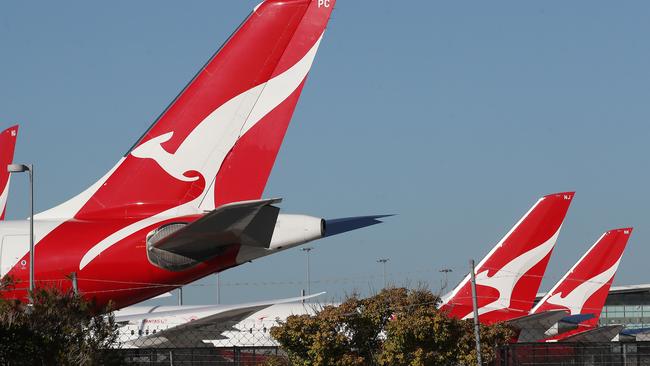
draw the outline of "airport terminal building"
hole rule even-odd
[[[642,284],[638,285],[612,286],[601,314],[600,321],[600,326],[619,324],[625,325],[626,328],[636,329],[639,328],[650,328],[650,284]],[[537,302],[546,294],[540,292],[536,298]]]
[[[600,320],[600,325],[623,324],[628,328],[646,328],[650,327],[650,284],[644,284],[640,285],[618,286],[612,286],[605,305],[602,312]]]

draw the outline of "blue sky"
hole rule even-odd
[[[389,256],[389,279],[397,284],[425,282],[438,289],[442,279],[437,270],[451,267],[450,284],[460,280],[471,257],[479,260],[542,194],[576,189],[577,193],[542,286],[549,288],[606,229],[627,226],[636,227],[615,283],[650,283],[647,272],[649,187],[650,87],[649,3],[641,1],[618,3],[599,1],[492,2],[384,1],[340,0],[265,192],[266,197],[284,197],[284,211],[334,217],[380,213],[398,213],[383,225],[315,243],[312,255],[312,289],[337,298],[355,290],[367,293],[381,286],[381,268],[375,259]],[[68,198],[100,178],[133,143],[257,3],[249,1],[143,1],[84,2],[10,2],[0,5],[0,125],[22,124],[16,160],[37,164],[37,209],[44,210]],[[305,285],[305,256],[298,248],[223,272],[221,294],[225,303],[296,295]],[[186,288],[186,303],[209,303],[217,300],[214,276]],[[21,218],[27,215],[25,178],[14,179],[8,217]]]

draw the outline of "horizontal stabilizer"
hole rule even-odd
[[[561,322],[572,324],[577,324],[575,325],[582,323],[595,317],[595,316],[596,315],[588,313],[590,314],[579,314],[568,316],[560,320],[563,321]]]
[[[233,203],[222,206],[206,214],[197,220],[188,224],[172,224],[161,227],[150,234],[147,240],[147,251],[150,261],[159,267],[174,271],[183,270],[217,255],[227,246],[235,244],[264,248],[268,248],[272,238],[279,211],[273,204],[279,203],[282,199],[269,199],[265,200],[246,201]]]
[[[633,329],[625,329],[620,332],[620,334],[625,335],[632,336],[636,336],[640,334],[650,334],[650,328],[637,328]]]
[[[621,331],[618,337],[618,341],[623,342],[625,341],[630,342],[646,342],[650,341],[650,328],[638,328],[636,329],[625,329]]]
[[[337,219],[325,220],[325,237],[328,237],[351,231],[358,229],[384,223],[380,219],[393,216],[395,215],[375,215],[373,216],[367,216],[343,218]]]
[[[564,342],[587,343],[604,343],[612,341],[623,329],[625,327],[622,325],[612,325],[608,326],[604,326],[582,332],[575,334],[565,338],[558,340]]]
[[[546,338],[546,332],[562,319],[567,316],[567,312],[562,310],[558,310],[532,314],[507,321],[508,325],[520,330],[518,340],[518,342],[533,342]]]
[[[562,310],[558,310],[554,311],[550,311],[542,313],[531,314],[507,321],[507,324],[518,329],[523,329],[532,327],[535,328],[543,328],[548,329],[554,324],[566,317],[567,312]]]

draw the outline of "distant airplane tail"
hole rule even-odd
[[[0,220],[4,220],[6,212],[6,206],[9,192],[10,180],[10,174],[7,170],[7,166],[13,162],[15,148],[19,126],[15,125],[5,130],[0,133],[0,193],[0,210],[1,208]]]
[[[112,214],[121,217],[146,217],[161,213],[180,215],[201,213],[229,203],[260,199],[334,7],[336,0],[266,0],[256,7],[239,28],[155,122],[113,170],[88,190],[65,204],[41,214],[39,218],[75,217],[80,218],[106,217]]]
[[[487,323],[508,320],[528,314],[533,305],[534,299],[538,290],[567,212],[575,192],[566,192],[553,194],[540,198],[537,202],[475,268],[476,277],[479,313],[482,322]],[[457,318],[472,318],[472,299],[469,274],[444,301],[440,309]]]
[[[633,229],[629,227],[606,231],[586,253],[539,302],[530,313],[540,313],[549,311],[562,310],[568,311],[570,315],[589,314],[594,315],[580,325],[593,327],[597,326],[600,315],[603,308],[616,272]]]

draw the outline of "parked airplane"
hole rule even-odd
[[[619,325],[597,328],[597,322],[632,229],[625,228],[607,231],[554,287],[542,299],[526,316],[507,319],[509,324],[520,329],[519,341],[560,340],[565,338],[577,341],[594,337],[608,341],[622,329]],[[275,346],[275,342],[268,333],[272,327],[292,314],[313,314],[315,307],[296,304],[277,303],[247,316],[228,317],[220,307],[178,307],[150,308],[137,310],[140,314],[125,329],[137,338],[130,342],[130,346],[149,346],[164,347],[180,344],[185,346],[207,344],[217,347],[261,345]],[[556,213],[550,204],[547,208],[535,206],[520,222],[502,242],[509,246],[514,240],[514,232],[525,229],[539,212]],[[513,270],[511,275],[526,273],[541,280],[544,271],[532,274],[525,270]],[[543,226],[545,222],[557,222],[538,215],[536,222]],[[518,311],[508,308],[498,314],[514,316]],[[119,313],[118,319],[124,319],[123,314],[135,311],[130,308]],[[533,302],[521,297],[516,300],[531,306]],[[553,204],[558,204],[565,199],[564,194],[543,197],[563,197]],[[536,259],[527,262],[527,266],[538,266]],[[482,321],[490,323],[495,321],[482,317]],[[442,307],[448,306],[451,302],[449,298]],[[560,220],[569,208],[567,204]],[[484,295],[479,288],[479,298]],[[552,237],[557,237],[557,231]]]
[[[475,268],[479,316],[482,323],[492,323],[509,320],[528,314],[534,303],[535,296],[539,288],[550,257],[556,243],[564,219],[574,196],[574,192],[552,194],[541,198]],[[468,274],[461,283],[447,296],[443,300],[441,308],[451,316],[464,319],[473,318],[473,310],[470,279]]]
[[[125,324],[120,331],[123,339],[128,339],[127,347],[194,347],[211,344],[216,347],[237,346],[245,346],[254,341],[255,345],[276,345],[267,332],[280,321],[292,314],[310,314],[314,312],[312,305],[294,304],[283,304],[277,302],[263,302],[264,309],[256,308],[255,314],[251,315],[246,305],[238,305],[234,311],[236,316],[231,315],[232,308],[217,305],[213,306],[145,307],[134,306],[126,308],[116,313],[116,320]],[[530,239],[534,236],[544,242],[550,242],[544,252],[537,255],[517,266],[510,265],[510,271],[520,271],[524,266],[535,267],[540,260],[547,261],[574,193],[562,193],[543,197],[508,234],[497,246],[500,250],[495,256],[502,255],[502,251],[518,250],[524,254],[539,246],[540,240]],[[543,262],[543,267],[528,276],[536,276],[541,281],[545,267]],[[529,289],[530,296],[529,307],[531,307],[538,287]],[[442,307],[458,304],[450,299]],[[501,275],[505,278],[514,276],[511,272]]]
[[[267,308],[258,311],[245,318],[238,321],[233,321],[229,329],[224,329],[217,336],[203,339],[203,343],[213,347],[226,347],[230,346],[245,347],[272,347],[280,345],[270,334],[271,329],[286,321],[290,316],[297,315],[314,315],[326,306],[339,306],[341,303],[304,303],[294,302],[288,303],[276,304]]]
[[[6,212],[6,206],[9,192],[10,178],[10,174],[7,170],[7,166],[13,162],[15,148],[19,126],[15,125],[5,130],[0,133],[0,192],[2,192],[0,195],[0,220],[4,220]]]
[[[545,339],[551,341],[558,341],[566,339],[575,339],[580,334],[580,338],[596,337],[595,332],[606,334],[605,329],[597,329],[600,316],[628,241],[633,229],[628,227],[605,232],[585,254],[539,302],[531,311],[531,314],[541,314],[546,312],[563,311],[569,314],[545,330],[540,327],[523,330],[519,340],[533,341]],[[603,340],[610,341],[618,332],[613,336]]]
[[[120,346],[128,348],[156,348],[211,347],[278,346],[270,335],[270,329],[291,315],[314,314],[320,305],[303,302],[325,294],[321,293],[314,295],[294,298],[229,305],[187,306],[131,306],[115,312],[115,321],[119,324]]]
[[[80,293],[95,298],[99,307],[111,302],[118,308],[137,303],[214,273],[314,240],[378,223],[381,216],[331,220],[308,216],[280,214],[276,205],[281,199],[260,199],[335,4],[335,0],[267,0],[261,3],[131,149],[104,177],[73,199],[37,215],[35,221],[35,278],[38,286],[58,286],[65,290],[71,287],[70,275],[75,272]],[[5,221],[0,224],[1,241],[0,276],[11,276],[17,285],[14,289],[3,293],[4,297],[25,298],[29,266],[28,221]]]

